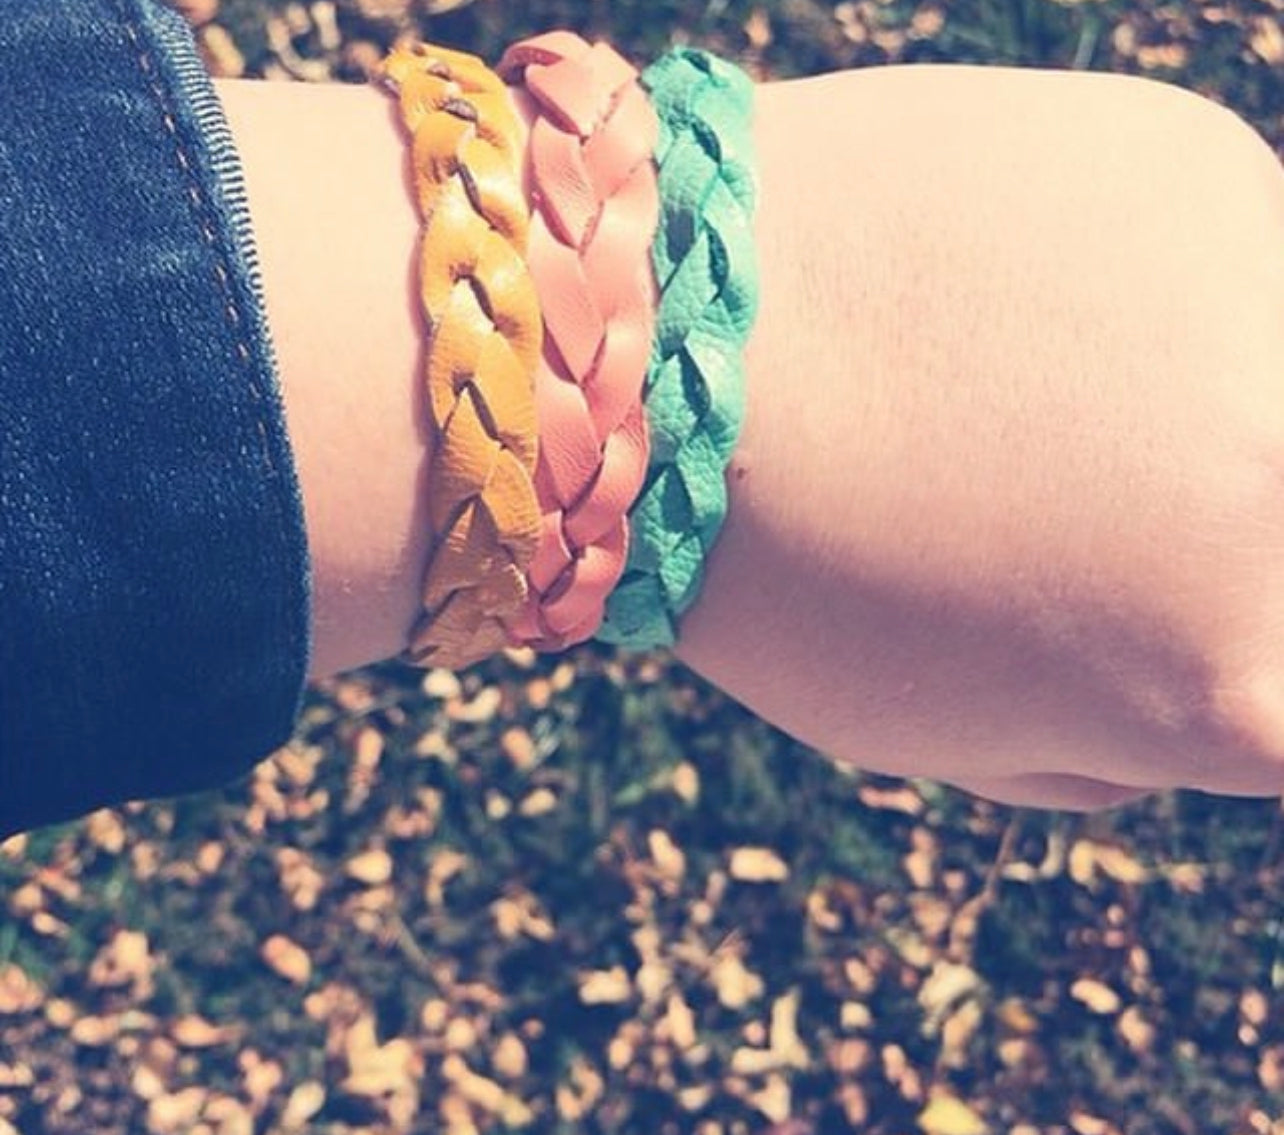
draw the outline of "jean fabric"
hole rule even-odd
[[[0,0],[0,836],[133,798],[179,795],[234,779],[290,739],[300,712],[310,657],[311,574],[302,501],[286,426],[238,158],[219,102],[183,18],[151,0]]]

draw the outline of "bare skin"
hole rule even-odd
[[[1236,115],[1177,87],[1124,76],[992,67],[909,64],[763,87],[758,94],[763,305],[749,353],[749,420],[730,475],[732,509],[700,599],[685,620],[678,656],[769,721],[842,762],[891,773],[934,777],[1002,802],[1091,810],[1172,786],[1243,795],[1275,795],[1284,789],[1284,180],[1268,145]],[[315,566],[314,679],[397,654],[414,614],[425,551],[426,450],[412,259],[417,227],[391,100],[374,88],[221,81],[218,85],[243,159]]]

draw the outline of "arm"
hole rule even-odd
[[[762,311],[749,354],[748,422],[731,476],[731,513],[699,601],[686,618],[678,656],[767,719],[843,761],[902,775],[929,775],[1010,801],[1089,808],[1170,784],[1263,795],[1280,790],[1279,764],[1241,691],[1260,666],[1243,651],[1268,615],[1266,581],[1284,579],[1284,534],[1260,469],[1284,430],[1284,278],[1278,170],[1261,138],[1216,104],[1170,86],[1118,75],[912,64],[760,88]],[[369,87],[218,84],[245,165],[315,567],[314,678],[394,655],[414,614],[425,549],[425,448],[412,256],[416,227],[391,100]],[[1274,522],[1274,564],[1267,559],[1264,522]]]

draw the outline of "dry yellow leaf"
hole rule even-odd
[[[972,999],[964,1002],[952,1015],[947,1018],[941,1028],[941,1038],[942,1054],[947,1065],[954,1067],[965,1067],[968,1062],[968,1046],[983,1020],[983,1011],[979,1001]]]
[[[222,865],[226,855],[226,846],[218,841],[210,840],[201,845],[194,859],[195,866],[200,874],[208,876],[216,874]]]
[[[869,1042],[860,1038],[844,1038],[833,1044],[827,1054],[828,1061],[836,1072],[843,1076],[852,1077],[857,1076],[869,1066],[873,1056],[873,1048]]]
[[[780,1067],[781,1062],[779,1056],[769,1049],[746,1046],[740,1046],[733,1051],[729,1069],[735,1074],[742,1076],[757,1076]]]
[[[757,882],[776,882],[785,880],[789,873],[787,865],[773,850],[763,847],[742,847],[734,850],[730,858],[729,873],[732,878],[742,881]]]
[[[0,1090],[26,1089],[34,1085],[35,1079],[32,1069],[26,1063],[8,1064],[0,1064]]]
[[[1076,841],[1069,851],[1068,860],[1068,871],[1073,881],[1081,886],[1090,887],[1095,878],[1095,869],[1096,859],[1094,846],[1089,840],[1081,839]]]
[[[872,993],[877,985],[877,977],[870,965],[859,957],[854,956],[846,959],[843,964],[844,975],[853,992],[861,996],[866,996]]]
[[[1106,1120],[1081,1111],[1075,1111],[1070,1113],[1069,1122],[1072,1129],[1079,1135],[1119,1135],[1118,1127]]]
[[[510,727],[501,735],[500,744],[501,749],[514,767],[520,771],[527,771],[536,764],[537,752],[535,742],[528,731],[515,727]]]
[[[1106,1015],[1117,1012],[1122,1002],[1117,993],[1107,985],[1092,978],[1080,978],[1073,983],[1070,989],[1071,996],[1085,1005],[1094,1013]]]
[[[78,1015],[75,1005],[66,999],[56,998],[47,1002],[44,1008],[45,1018],[51,1026],[57,1029],[65,1029],[69,1028]]]
[[[1264,1089],[1273,1093],[1284,1091],[1284,1044],[1276,1044],[1263,1050],[1260,1057],[1257,1071],[1259,1081]]]
[[[586,1004],[616,1004],[626,1002],[633,993],[628,973],[623,966],[617,966],[605,971],[591,971],[581,976],[579,991],[581,1001]]]
[[[1270,1007],[1266,997],[1259,989],[1246,989],[1241,996],[1239,1006],[1241,1016],[1248,1023],[1255,1026],[1265,1025],[1268,1016]]]
[[[1204,882],[1208,869],[1204,864],[1191,862],[1172,864],[1165,868],[1162,872],[1174,889],[1180,893],[1202,893],[1204,888]]]
[[[760,977],[746,968],[738,955],[726,951],[716,958],[710,970],[710,976],[720,1002],[725,1007],[731,1009],[743,1008],[748,1002],[762,995],[765,985]]]
[[[1145,1019],[1139,1006],[1133,1005],[1127,1008],[1120,1017],[1116,1026],[1131,1050],[1139,1056],[1151,1052],[1156,1033],[1155,1028]]]
[[[977,1113],[957,1098],[943,1094],[936,1094],[929,1102],[927,1106],[916,1118],[920,1128],[929,1135],[988,1135],[989,1127]]]
[[[453,1053],[443,1059],[442,1076],[452,1084],[467,1101],[488,1114],[494,1115],[502,1109],[506,1094],[502,1086],[490,1079],[473,1071],[459,1054]]]
[[[477,1027],[468,1017],[456,1016],[448,1022],[443,1037],[444,1046],[448,1051],[457,1053],[467,1051],[475,1047],[479,1039]]]
[[[873,1022],[872,1013],[865,1004],[853,1001],[843,1001],[840,1010],[840,1025],[845,1030],[857,1030],[870,1027]]]
[[[608,1046],[608,1063],[615,1071],[622,1071],[633,1064],[636,1054],[636,1049],[632,1041],[622,1030],[612,1038]]]
[[[1284,62],[1284,34],[1277,19],[1271,16],[1262,15],[1253,17],[1250,22],[1253,29],[1249,41],[1251,49],[1266,63],[1274,66]]]
[[[71,1026],[70,1037],[74,1042],[85,1047],[96,1048],[104,1047],[112,1043],[120,1034],[120,1022],[118,1017],[87,1016],[79,1019]]]
[[[764,1087],[758,1091],[748,1094],[745,1100],[773,1123],[782,1124],[789,1118],[792,1108],[791,1089],[786,1077],[778,1073],[771,1073],[767,1077]]]
[[[354,856],[347,861],[346,872],[349,877],[368,886],[382,885],[390,880],[393,873],[393,861],[391,856],[384,848],[372,848]]]
[[[996,1051],[1000,1061],[1006,1068],[1016,1069],[1032,1060],[1036,1050],[1032,1042],[1023,1037],[1009,1037],[997,1042]]]
[[[845,1118],[852,1129],[859,1130],[867,1124],[869,1117],[869,1107],[867,1097],[858,1082],[846,1081],[839,1087],[838,1096]]]
[[[440,907],[444,903],[444,885],[454,876],[469,866],[471,861],[468,856],[450,848],[444,848],[434,853],[429,867],[428,876],[424,889],[425,899],[430,907]]]
[[[134,1094],[146,1102],[165,1094],[167,1086],[158,1072],[147,1064],[141,1064],[134,1070],[131,1080],[131,1087]]]
[[[1124,849],[1110,845],[1097,845],[1095,849],[1096,865],[1103,873],[1121,883],[1137,885],[1146,881],[1151,877],[1148,869],[1128,854]]]
[[[908,900],[912,916],[918,927],[929,940],[938,940],[949,926],[952,916],[952,908],[948,901],[936,894],[926,891],[911,892]]]
[[[864,805],[872,809],[891,810],[914,816],[920,814],[924,807],[924,801],[919,792],[908,785],[895,788],[880,788],[866,783],[858,788],[858,797]]]
[[[280,1064],[273,1060],[262,1060],[255,1051],[250,1050],[241,1054],[242,1080],[245,1092],[255,1109],[261,1112],[284,1080],[284,1073]]]
[[[547,787],[539,787],[524,797],[518,806],[519,814],[526,817],[534,817],[546,814],[556,809],[559,802],[556,793]]]
[[[176,1043],[185,1048],[205,1048],[220,1045],[235,1039],[236,1031],[229,1027],[218,1027],[199,1015],[191,1014],[177,1020],[171,1030],[171,1034]]]
[[[664,1021],[667,1027],[668,1039],[679,1051],[684,1051],[694,1046],[697,1040],[694,1014],[679,991],[675,990],[669,994]]]
[[[203,1124],[192,1129],[191,1135],[196,1135],[204,1128],[210,1131],[212,1135],[255,1135],[255,1123],[254,1116],[244,1102],[232,1096],[221,1094],[214,1094],[207,1100],[202,1113]]]
[[[261,956],[267,965],[281,977],[296,984],[302,985],[307,983],[311,976],[312,968],[310,957],[303,948],[284,935],[276,934],[266,939],[261,948]]]
[[[480,724],[491,720],[501,708],[503,697],[502,692],[498,686],[487,686],[482,689],[472,701],[465,703],[455,703],[447,706],[447,716],[455,721],[467,724]]]
[[[978,974],[969,966],[938,960],[919,989],[917,1000],[927,1013],[923,1026],[924,1035],[934,1034],[941,1020],[956,1002],[975,993],[979,989],[981,982]]]
[[[645,1004],[656,1004],[673,983],[673,974],[668,964],[657,957],[645,961],[639,968],[634,980],[635,985]]]
[[[126,830],[120,815],[112,809],[100,809],[87,818],[85,828],[86,835],[95,846],[111,855],[119,854],[123,850],[126,840]]]
[[[648,844],[651,857],[664,878],[674,881],[681,880],[685,872],[686,861],[684,853],[674,842],[668,832],[662,829],[652,829],[648,834]]]
[[[147,986],[150,980],[152,965],[147,936],[141,932],[121,930],[97,954],[89,966],[88,983],[95,988],[118,988],[130,985]]]
[[[15,964],[11,963],[0,968],[0,1016],[9,1015],[16,1015],[32,1011],[40,1005],[44,996],[43,989]]]
[[[1021,1000],[1015,997],[1008,997],[1001,1002],[996,1012],[999,1020],[1009,1029],[1020,1034],[1031,1034],[1039,1030],[1039,1020],[1026,1006]]]
[[[693,804],[699,796],[700,784],[698,770],[688,762],[682,762],[673,770],[670,785],[675,794],[685,803],[689,805]]]
[[[525,1046],[518,1036],[510,1031],[500,1037],[491,1054],[492,1066],[497,1074],[508,1079],[517,1079],[525,1075],[528,1068],[528,1054]]]
[[[922,826],[916,826],[910,833],[911,850],[903,858],[902,862],[912,882],[922,890],[932,885],[940,851],[939,840],[931,830]]]
[[[800,990],[796,987],[775,1000],[772,1005],[770,1031],[770,1048],[784,1065],[799,1069],[806,1069],[811,1063],[810,1053],[799,1037],[797,1029],[797,1016],[800,999]]]
[[[146,1125],[151,1135],[184,1135],[193,1127],[207,1099],[207,1090],[200,1087],[188,1087],[172,1094],[160,1095],[151,1100],[147,1108]]]
[[[690,1086],[679,1089],[677,1094],[679,1104],[686,1112],[697,1112],[707,1108],[714,1095],[715,1090],[712,1084],[705,1083]]]

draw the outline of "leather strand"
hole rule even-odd
[[[539,547],[529,572],[530,595],[509,629],[514,642],[554,651],[588,639],[601,623],[606,601],[625,568],[629,532],[627,514],[645,479],[650,442],[641,396],[655,324],[655,291],[649,251],[659,219],[659,197],[653,156],[660,125],[633,67],[605,42],[591,45],[573,32],[558,31],[527,39],[506,50],[497,70],[506,81],[522,83],[536,112],[528,143],[528,185],[534,208],[528,259],[544,313],[544,355],[535,377],[541,444],[535,481],[543,513]]]
[[[743,351],[759,304],[752,218],[756,195],[751,113],[754,87],[742,70],[706,52],[680,47],[664,55],[641,75],[661,121],[657,153],[662,209],[660,232],[651,249],[660,296],[655,341],[645,387],[645,403],[650,427],[651,453],[645,485],[630,515],[630,549],[626,571],[610,597],[597,639],[636,648],[672,645],[676,641],[678,616],[692,604],[702,584],[705,561],[726,516],[725,470],[738,439],[744,415]]]
[[[536,293],[525,262],[530,223],[521,185],[519,125],[500,79],[473,56],[418,42],[394,47],[374,77],[397,94],[403,123],[410,135],[415,192],[422,220],[419,276],[422,309],[427,325],[426,375],[429,407],[436,434],[429,465],[431,547],[422,587],[423,608],[400,659],[412,665],[460,668],[507,646],[506,621],[520,611],[527,597],[526,575],[540,536],[539,505],[533,481],[537,454],[537,423],[533,378],[542,348],[542,325]]]

